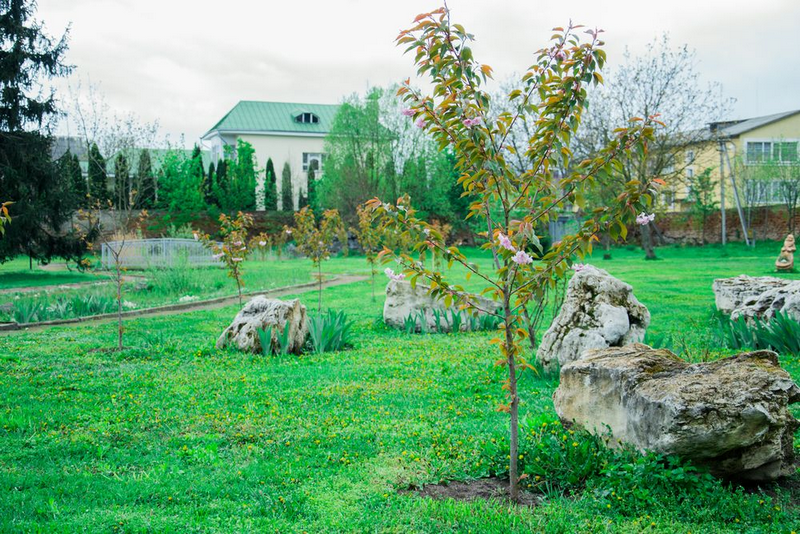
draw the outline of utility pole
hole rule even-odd
[[[724,140],[719,140],[720,167],[719,165],[720,173],[720,198],[721,220],[721,242],[724,247],[726,245],[727,237],[725,201],[725,185],[724,162],[724,157],[723,148]]]

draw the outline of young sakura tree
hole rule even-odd
[[[633,177],[611,204],[594,209],[580,228],[544,252],[534,228],[558,216],[558,211],[570,205],[583,207],[587,192],[603,186],[621,168],[620,159],[631,154],[644,152],[656,122],[654,118],[633,119],[626,128],[619,128],[604,148],[589,159],[571,163],[570,141],[578,127],[585,107],[587,86],[603,82],[599,72],[606,60],[598,31],[570,25],[565,29],[556,27],[550,45],[537,52],[535,61],[508,96],[515,106],[492,120],[491,97],[482,87],[493,69],[476,61],[469,46],[474,37],[460,25],[451,23],[447,6],[418,16],[410,29],[401,32],[396,41],[414,53],[418,73],[432,81],[432,92],[428,95],[411,87],[408,80],[398,91],[408,106],[406,114],[420,128],[432,135],[442,150],[449,146],[455,152],[465,196],[471,201],[468,218],[478,218],[486,228],[486,248],[493,254],[493,271],[482,271],[454,246],[447,247],[440,232],[414,215],[407,198],[400,198],[395,206],[375,199],[367,203],[380,222],[414,239],[416,252],[436,249],[450,264],[459,263],[486,285],[482,292],[498,302],[496,309],[482,309],[475,299],[445,273],[430,270],[409,255],[383,250],[384,259],[397,261],[412,284],[421,278],[430,284],[432,295],[472,313],[483,312],[501,319],[501,336],[494,340],[502,356],[498,364],[506,366],[509,374],[504,386],[509,401],[498,409],[510,414],[510,497],[518,499],[518,370],[532,368],[522,355],[522,341],[532,334],[525,320],[529,307],[540,316],[550,290],[566,276],[572,262],[590,253],[599,233],[607,231],[615,238],[626,235],[626,221],[647,210],[654,193],[651,183]],[[533,133],[523,154],[531,163],[529,169],[519,173],[505,155],[512,149],[507,134],[521,120],[532,121]],[[572,169],[568,174],[555,173],[555,169]]]
[[[371,270],[372,296],[372,301],[376,301],[375,290],[375,276],[377,271],[376,266],[378,259],[378,254],[382,249],[382,235],[381,228],[374,224],[371,211],[363,206],[357,207],[358,223],[358,227],[352,229],[364,253]]]
[[[343,223],[338,211],[334,209],[329,209],[324,212],[318,226],[312,210],[306,207],[295,213],[295,227],[292,233],[297,244],[299,251],[311,260],[317,271],[316,275],[319,283],[318,310],[321,314],[322,292],[322,279],[321,266],[322,262],[330,257],[330,251],[334,238],[338,238],[343,247],[343,253],[347,255],[347,234]]]
[[[222,240],[221,244],[213,240],[206,234],[195,233],[195,239],[199,240],[213,252],[213,257],[223,263],[228,272],[228,276],[236,281],[240,307],[242,303],[243,273],[242,265],[250,253],[250,249],[247,245],[247,231],[253,224],[252,216],[239,212],[236,218],[229,217],[222,213],[219,218]]]

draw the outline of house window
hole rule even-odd
[[[793,163],[798,161],[798,144],[797,140],[792,142],[777,142],[773,144],[773,160],[777,162],[786,163]]]
[[[748,141],[746,148],[747,163],[773,162],[780,163],[794,163],[798,161],[798,141],[781,141],[777,142],[765,141]]]
[[[772,146],[772,142],[748,142],[746,148],[746,158],[748,163],[755,163],[767,161],[771,159]]]
[[[664,206],[669,210],[674,211],[675,207],[675,192],[671,190],[667,190],[662,192],[662,201]]]
[[[304,172],[308,172],[310,169],[314,169],[315,172],[318,172],[322,167],[323,162],[324,158],[324,154],[320,153],[303,153],[302,158],[302,168]]]
[[[319,124],[319,117],[312,113],[308,112],[304,112],[295,116],[295,121],[299,123],[306,124]]]
[[[686,152],[685,159],[685,163],[688,164],[692,164],[695,160],[695,153],[693,150],[689,150]]]
[[[686,177],[691,179],[692,178],[694,177],[694,169],[690,167],[688,168],[686,168]]]

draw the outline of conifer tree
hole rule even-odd
[[[278,198],[277,187],[277,180],[273,162],[271,158],[269,158],[266,166],[265,177],[265,210],[269,211],[273,211],[277,210],[277,202]]]
[[[124,154],[120,153],[116,157],[114,165],[115,179],[115,204],[118,209],[124,210],[129,208],[130,192],[130,171],[127,159]]]
[[[134,206],[138,209],[146,209],[154,207],[157,199],[157,187],[155,179],[155,175],[152,168],[152,163],[149,150],[142,149],[139,156],[136,175],[137,193]]]
[[[210,206],[219,205],[217,200],[214,194],[214,189],[216,177],[215,172],[215,165],[213,161],[209,165],[208,172],[204,184],[204,191],[206,203]]]
[[[283,212],[294,212],[294,207],[290,164],[287,162],[283,166],[282,175],[281,198],[282,202],[281,207]]]
[[[88,170],[89,194],[94,202],[105,203],[108,199],[108,187],[107,180],[106,163],[96,143],[93,143],[90,148],[89,153]]]
[[[310,166],[308,173],[307,200],[308,205],[315,213],[319,212],[320,208],[317,193],[317,183],[316,174],[313,166]]]
[[[0,202],[5,203],[8,211],[2,213],[4,219],[11,219],[0,242],[0,263],[24,253],[30,258],[31,266],[34,259],[46,262],[55,256],[78,260],[85,250],[85,242],[68,229],[75,205],[71,182],[51,159],[52,138],[48,135],[49,121],[58,111],[54,91],[43,89],[54,85],[43,81],[69,74],[71,68],[62,62],[67,49],[67,33],[55,40],[46,34],[42,24],[35,21],[36,2],[30,0],[0,0],[0,124]]]

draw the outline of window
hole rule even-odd
[[[798,161],[798,141],[781,141],[777,142],[765,141],[748,141],[746,147],[746,157],[747,163],[757,163],[770,161],[778,163],[794,163]]]
[[[694,169],[690,167],[688,168],[686,168],[686,177],[689,178],[693,178],[694,176]]]
[[[685,155],[685,162],[686,164],[690,164],[694,162],[695,160],[695,154],[694,150],[688,150]]]
[[[668,209],[674,211],[675,207],[675,192],[671,190],[666,190],[662,192],[662,201],[664,206]]]
[[[752,163],[763,162],[769,160],[772,148],[771,142],[748,142],[746,149],[746,158],[748,163]]]
[[[777,142],[773,144],[773,159],[778,162],[789,163],[797,162],[798,148],[798,141],[792,142]]]
[[[308,112],[304,112],[295,116],[295,121],[299,123],[306,124],[319,124],[319,117],[312,113]]]
[[[302,168],[304,172],[308,172],[312,167],[316,173],[323,168],[322,166],[324,158],[324,154],[320,153],[303,153],[302,158]]]

